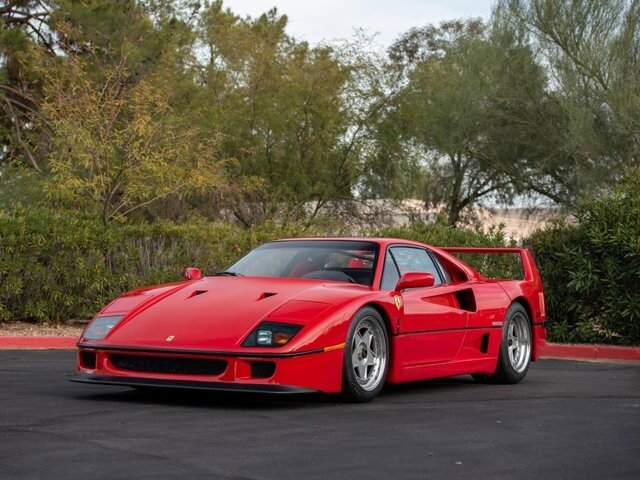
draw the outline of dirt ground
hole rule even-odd
[[[34,324],[22,322],[11,322],[9,323],[0,323],[0,336],[74,336],[79,337],[84,327],[83,322],[77,322],[71,325],[60,325],[38,324]]]

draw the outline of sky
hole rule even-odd
[[[279,13],[287,15],[289,21],[287,32],[298,40],[306,40],[313,44],[326,40],[344,39],[352,37],[355,29],[364,29],[367,34],[378,34],[374,40],[382,46],[387,47],[400,35],[415,26],[423,26],[429,23],[436,24],[442,21],[456,18],[481,17],[486,20],[490,17],[493,0],[224,0],[224,5],[238,15],[256,17],[273,7],[277,8]]]

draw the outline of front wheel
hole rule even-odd
[[[384,322],[379,313],[374,308],[366,307],[357,312],[353,319],[348,332],[343,363],[343,384],[342,393],[344,398],[350,401],[365,402],[372,400],[383,388],[388,370],[389,342]]]
[[[474,375],[475,379],[482,382],[509,384],[519,383],[526,375],[531,362],[532,340],[531,325],[526,311],[520,303],[515,303],[510,306],[506,316],[496,371],[490,375]]]

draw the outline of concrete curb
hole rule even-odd
[[[547,343],[541,350],[541,358],[556,359],[564,359],[594,361],[615,361],[636,362],[640,363],[640,347],[630,347],[603,345],[587,344],[575,344]]]
[[[561,359],[591,361],[620,361],[640,363],[640,347],[626,347],[602,345],[547,343],[541,350],[541,359]],[[31,350],[54,349],[74,349],[79,339],[75,337],[65,336],[0,336],[0,349],[27,349]]]

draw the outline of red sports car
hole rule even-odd
[[[386,383],[397,383],[472,373],[477,380],[512,384],[521,381],[546,340],[545,311],[542,283],[532,255],[526,249],[438,248],[407,240],[372,238],[316,238],[273,241],[256,248],[225,271],[201,279],[199,269],[187,269],[184,282],[140,289],[122,295],[101,310],[84,331],[78,344],[77,373],[71,381],[137,387],[165,387],[251,392],[295,393],[310,392],[341,393],[347,400],[368,401],[375,397]],[[456,253],[511,253],[520,257],[523,279],[490,280],[451,254]]]

